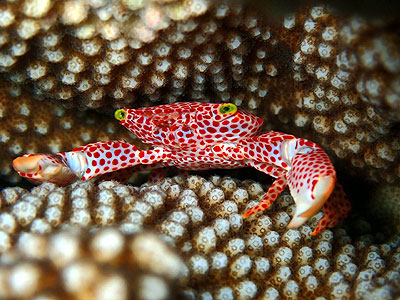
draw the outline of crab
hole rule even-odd
[[[59,185],[67,185],[77,180],[86,180],[111,172],[120,171],[114,174],[131,173],[139,169],[153,170],[173,166],[182,170],[201,170],[217,168],[229,169],[249,166],[276,178],[258,205],[252,207],[242,216],[245,218],[269,208],[281,192],[288,186],[297,208],[287,228],[298,228],[322,208],[324,214],[311,235],[319,234],[325,227],[334,227],[347,216],[351,208],[350,203],[340,184],[336,182],[336,172],[328,156],[320,146],[306,139],[296,137],[292,135],[274,131],[261,134],[263,120],[231,103],[218,104],[195,102],[183,102],[136,109],[117,109],[114,116],[124,126],[152,148],[147,150],[139,150],[136,146],[123,141],[103,141],[76,148],[71,151],[54,154],[26,154],[13,160],[13,168],[22,176],[37,184],[44,182],[52,182]]]

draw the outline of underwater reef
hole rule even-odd
[[[145,184],[139,187],[121,184],[114,181],[104,181],[98,184],[91,181],[79,181],[67,187],[58,187],[47,182],[29,191],[18,187],[4,189],[0,194],[2,209],[0,216],[0,251],[4,253],[0,260],[0,297],[18,299],[84,299],[93,297],[99,299],[318,299],[394,299],[400,295],[400,236],[391,239],[373,230],[365,219],[356,218],[346,226],[324,231],[315,237],[310,235],[322,213],[316,215],[298,229],[286,228],[295,211],[293,199],[288,192],[282,193],[266,213],[259,213],[246,219],[241,216],[247,209],[259,202],[265,192],[261,184],[248,180],[240,181],[228,177],[212,176],[207,180],[200,176],[176,177],[164,179],[156,184]]]
[[[94,297],[100,299],[149,299],[153,286],[159,293],[153,299],[309,299],[397,299],[400,295],[400,75],[400,29],[397,5],[386,2],[375,8],[370,0],[356,10],[360,2],[330,1],[327,5],[293,0],[287,7],[278,1],[135,0],[0,1],[0,172],[2,188],[0,197],[0,299],[57,299]],[[156,185],[130,186],[107,181],[102,183],[82,182],[61,189],[48,183],[36,188],[6,187],[25,184],[11,168],[12,159],[25,153],[59,152],[100,140],[124,140],[145,147],[112,117],[114,108],[129,107],[135,108],[190,100],[210,102],[232,102],[264,119],[264,131],[272,129],[294,134],[317,142],[331,157],[353,205],[353,212],[343,226],[324,231],[322,235],[310,238],[309,233],[320,214],[296,231],[285,229],[294,207],[289,193],[281,195],[272,210],[243,221],[239,213],[264,193],[265,187],[253,181],[216,177],[167,178]],[[145,246],[154,245],[153,255],[145,256],[146,248],[135,250],[137,239]],[[157,253],[169,253],[170,260],[159,262]],[[20,274],[29,269],[28,278]],[[251,180],[253,172],[245,172]]]

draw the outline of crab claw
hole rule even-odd
[[[27,154],[23,156],[19,157],[14,160],[12,164],[14,169],[18,172],[19,175],[26,178],[35,184],[39,184],[43,182],[50,182],[55,183],[59,185],[67,185],[78,179],[74,173],[65,162],[61,156],[54,154],[46,154]]]
[[[305,223],[308,219],[314,215],[320,210],[327,200],[331,194],[335,186],[336,178],[335,174],[326,175],[322,174],[314,179],[315,184],[311,190],[305,188],[300,190],[292,187],[293,186],[289,185],[293,197],[296,204],[296,208],[295,213],[291,221],[288,225],[288,228],[297,228]]]
[[[15,159],[14,159],[12,164],[15,171],[17,171],[21,176],[21,173],[28,174],[34,174],[40,171],[39,162],[42,158],[42,154],[32,155],[27,154],[27,155],[22,156]]]
[[[298,149],[296,154],[292,157],[292,167],[287,174],[288,185],[292,196],[296,204],[296,210],[293,218],[287,227],[291,228],[296,228],[304,224],[306,221],[320,210],[331,194],[335,186],[336,180],[336,174],[333,165],[328,156],[319,146],[315,145],[314,147],[305,147]]]

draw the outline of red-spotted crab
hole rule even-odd
[[[296,204],[296,211],[288,227],[297,228],[322,208],[324,215],[312,234],[316,235],[326,227],[333,227],[350,212],[350,203],[340,185],[336,183],[336,172],[327,154],[315,143],[292,135],[273,131],[260,135],[262,120],[231,103],[217,104],[194,102],[186,102],[136,109],[120,109],[115,112],[116,119],[144,142],[153,147],[149,150],[140,150],[134,145],[121,141],[103,141],[76,148],[72,151],[53,154],[27,154],[14,160],[13,167],[22,176],[36,183],[51,182],[61,185],[67,185],[79,179],[85,180],[107,173],[136,166],[142,169],[157,169],[172,166],[185,170],[200,170],[218,168],[230,169],[250,166],[273,177],[277,178],[268,190],[260,203],[246,212],[244,218],[268,208],[283,190],[288,186]]]

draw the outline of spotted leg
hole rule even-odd
[[[247,158],[254,158],[246,160],[246,165],[253,167],[260,171],[269,175],[275,178],[277,178],[270,187],[259,204],[249,209],[246,213],[241,216],[244,218],[246,218],[254,214],[264,210],[268,209],[270,206],[284,189],[286,188],[287,184],[286,175],[287,171],[283,168],[279,166],[276,166],[271,163],[261,162],[253,160],[255,157],[255,155],[250,153],[246,148],[241,145],[238,146],[226,143],[216,145],[213,149],[214,153],[223,153],[224,156],[236,160],[243,160],[247,155]],[[250,148],[254,148],[254,144],[252,144]]]
[[[268,190],[259,204],[255,206],[250,209],[244,214],[241,217],[246,218],[254,214],[264,210],[268,209],[278,196],[286,187],[287,185],[286,174],[282,174],[277,180],[275,180]]]

